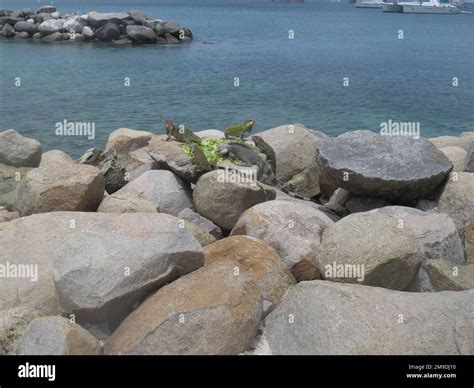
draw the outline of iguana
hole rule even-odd
[[[246,123],[233,125],[229,127],[224,130],[225,138],[228,139],[240,139],[242,142],[244,139],[245,133],[248,132],[250,133],[255,123],[255,120],[248,120],[245,122]]]
[[[218,147],[218,152],[224,155],[227,155],[240,160],[250,167],[254,165],[258,167],[257,179],[262,182],[273,186],[280,190],[291,197],[303,200],[312,201],[310,198],[303,197],[290,191],[286,188],[281,186],[268,163],[260,157],[256,151],[244,143],[234,142],[227,142]]]
[[[164,124],[167,137],[165,141],[170,141],[172,137],[178,142],[190,144],[191,143],[201,143],[201,138],[195,134],[190,130],[181,125],[176,125],[173,121],[169,120],[164,120]]]
[[[216,167],[214,163],[209,161],[202,149],[196,144],[192,143],[190,146],[193,154],[192,159],[193,164],[197,166],[199,169],[204,170],[210,171],[214,169]]]
[[[260,136],[255,135],[251,138],[255,145],[259,150],[262,153],[267,157],[267,160],[271,167],[274,174],[276,174],[276,156],[274,151],[272,147],[261,138]]]

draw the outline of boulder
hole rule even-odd
[[[370,198],[357,196],[353,196],[345,203],[345,208],[351,213],[366,212],[375,209],[382,208],[386,206],[390,206],[390,203],[383,199],[379,198]]]
[[[46,5],[41,7],[36,11],[37,14],[46,13],[53,13],[57,11],[55,7],[50,5]]]
[[[422,255],[423,261],[430,260],[445,259],[458,264],[464,264],[465,260],[463,246],[462,242],[457,232],[455,224],[446,214],[431,212],[424,212],[420,210],[412,208],[399,206],[389,206],[372,211],[374,213],[391,215],[401,228],[409,228],[414,234],[419,245]]]
[[[54,211],[95,211],[99,205],[103,197],[105,186],[104,178],[98,169],[92,166],[71,164],[64,164],[59,168],[41,167],[29,171],[21,181],[18,191],[18,209],[21,216]]]
[[[464,169],[464,165],[467,154],[467,152],[462,148],[458,146],[449,146],[451,147],[446,147],[440,148],[440,150],[450,161],[453,165],[453,171],[463,171]]]
[[[18,339],[23,333],[28,324],[34,319],[39,317],[39,312],[26,306],[18,306],[12,308],[0,311],[0,355],[11,354],[16,348],[16,344]]]
[[[20,184],[22,180],[25,175],[31,168],[25,167],[21,167],[21,168],[0,164],[0,206],[4,207],[8,210],[13,211],[17,210],[17,199],[18,189]]]
[[[255,180],[250,179],[246,181],[243,179],[239,182],[240,175],[228,173],[221,170],[215,170],[204,175],[198,180],[193,193],[193,197],[198,213],[209,219],[223,229],[227,230],[231,230],[243,212],[255,205],[275,198],[275,191],[271,189],[265,189]]]
[[[6,131],[0,132],[0,163],[17,167],[37,167],[41,161],[42,148],[41,144],[36,140],[24,137],[14,130],[11,129]]]
[[[452,174],[448,180],[447,184],[442,193],[438,205],[438,211],[449,215],[456,225],[459,234],[462,239],[464,236],[464,230],[466,223],[474,219],[474,174],[465,172],[457,172]]]
[[[145,12],[137,10],[132,10],[128,12],[128,15],[136,22],[142,24],[147,20],[147,15]]]
[[[183,225],[186,230],[198,241],[203,248],[209,245],[214,243],[216,241],[215,237],[210,234],[207,230],[202,227],[190,222],[186,221],[185,220]]]
[[[474,173],[474,142],[466,154],[466,157],[464,163],[464,171],[472,173]]]
[[[156,43],[157,38],[155,32],[150,28],[143,26],[129,25],[126,30],[127,36],[133,43],[143,44],[146,43]]]
[[[172,355],[236,355],[248,349],[255,335],[262,316],[262,302],[260,292],[254,281],[242,270],[236,275],[236,265],[231,262],[220,262],[207,266],[181,278],[166,286],[149,298],[130,315],[125,320],[107,341],[104,350],[105,354]]]
[[[316,256],[316,261],[320,272],[325,279],[337,282],[351,283],[374,286],[397,290],[405,289],[418,271],[422,260],[422,256],[414,233],[408,228],[400,228],[397,220],[390,216],[378,213],[370,212],[352,214],[328,227],[323,233],[321,246]]]
[[[18,342],[16,353],[18,355],[97,355],[101,353],[101,347],[97,338],[80,326],[63,317],[53,316],[33,319]]]
[[[388,290],[380,288],[360,286],[321,281],[302,282],[288,291],[282,302],[266,319],[266,338],[271,353],[275,355],[441,355],[472,355],[474,351],[474,321],[471,316],[474,306],[474,290],[459,292],[411,293]]]
[[[73,38],[72,40],[75,42],[77,42],[81,43],[85,41],[86,40],[84,36],[84,35],[76,33]]]
[[[251,277],[255,280],[260,289],[264,303],[267,302],[272,310],[279,303],[282,297],[289,288],[293,286],[296,282],[291,272],[280,260],[275,250],[269,245],[261,240],[246,236],[230,236],[207,246],[204,250],[205,265],[220,261],[229,260],[233,261]]]
[[[150,141],[149,145],[142,150],[138,150],[132,153],[131,156],[143,160],[145,164],[147,159],[153,163],[158,168],[172,171],[181,178],[189,182],[196,183],[200,176],[207,171],[200,170],[199,167],[194,164],[191,157],[184,153],[181,142],[167,141],[158,136],[154,136]]]
[[[170,171],[162,170],[152,170],[144,173],[139,177],[131,181],[121,189],[110,196],[112,197],[123,196],[127,196],[130,191],[137,193],[143,198],[152,202],[158,207],[160,212],[170,214],[176,216],[185,208],[194,208],[192,201],[192,196],[191,191],[188,185]]]
[[[54,33],[61,32],[65,31],[64,30],[63,25],[65,21],[64,19],[50,19],[43,22],[38,26],[38,30],[41,34],[44,38],[45,37]]]
[[[464,243],[466,251],[467,261],[468,264],[474,264],[474,219],[466,224],[464,238],[465,238]]]
[[[122,22],[131,18],[127,13],[110,13],[88,12],[88,21],[94,28],[98,28],[108,23],[111,23],[119,25]]]
[[[333,224],[332,220],[322,212],[303,204],[287,201],[276,200],[263,203],[254,206],[241,215],[231,232],[231,236],[245,235],[265,241],[275,250],[283,262],[292,272],[297,281],[316,279],[320,278],[320,273],[317,267],[316,259],[320,247],[322,230]]]
[[[133,307],[153,291],[185,274],[195,270],[203,265],[202,248],[193,236],[180,226],[179,220],[169,215],[161,214],[130,213],[126,214],[98,213],[91,213],[76,220],[76,229],[74,234],[64,239],[63,244],[50,255],[54,265],[53,276],[60,305],[65,312],[74,313],[79,321],[117,323],[129,313]]]
[[[124,192],[117,192],[104,198],[96,212],[111,213],[156,213],[160,211],[156,203],[144,198],[139,194],[132,190]]]
[[[29,39],[30,37],[30,36],[27,32],[23,31],[24,32],[20,32],[16,34],[15,38],[20,39]]]
[[[430,143],[424,139],[416,140],[406,137],[374,135],[370,136],[353,136],[323,139],[319,142],[318,161],[323,177],[337,186],[348,190],[360,196],[382,198],[393,204],[406,203],[413,200],[429,197],[441,183],[452,169],[452,165],[446,157]]]
[[[223,131],[215,129],[209,129],[207,130],[197,131],[194,133],[202,139],[217,139],[221,140],[225,139],[225,135]]]
[[[110,133],[105,149],[106,152],[112,150],[110,149],[115,149],[118,154],[123,153],[128,153],[140,148],[145,147],[149,142],[154,135],[149,132],[125,128],[120,128]]]
[[[468,151],[474,142],[474,131],[470,131],[472,132],[462,132],[459,137],[459,146],[465,150],[466,151]]]
[[[62,165],[69,164],[74,164],[73,159],[66,153],[60,150],[52,150],[46,152],[42,154],[41,161],[39,167],[44,167],[61,168]]]
[[[276,161],[276,178],[282,184],[290,181],[297,175],[303,173],[293,183],[291,188],[295,193],[308,198],[312,197],[320,193],[318,174],[318,167],[316,163],[316,152],[320,139],[310,130],[299,124],[285,125],[270,129],[259,133],[258,136],[273,149]]]
[[[2,30],[1,29],[1,34],[6,38],[14,38],[15,36],[15,31],[13,27],[9,24],[4,24]]]
[[[223,236],[222,230],[216,225],[213,222],[197,213],[190,208],[185,208],[179,213],[177,217],[184,220],[199,226],[204,229],[216,239],[221,239]]]
[[[423,266],[428,275],[430,283],[432,286],[434,291],[460,291],[474,288],[474,264],[464,265],[458,265],[443,259],[438,260],[430,260],[424,263]]]
[[[80,34],[82,31],[83,26],[79,20],[81,19],[78,17],[74,17],[69,19],[68,19],[64,22],[63,27],[67,32],[72,33]]]
[[[26,21],[21,21],[17,23],[16,23],[14,27],[14,29],[18,32],[26,32],[31,37],[36,33],[38,32],[38,25],[36,24],[29,23]]]
[[[62,41],[64,37],[62,33],[58,32],[56,32],[49,35],[42,37],[42,41],[45,42],[53,42]]]
[[[88,40],[93,39],[94,35],[94,32],[91,27],[87,26],[84,26],[82,29],[82,35],[84,36],[85,40]]]
[[[119,38],[120,34],[120,30],[117,24],[111,23],[106,23],[95,31],[95,35],[94,36],[98,39],[102,41],[110,42],[111,41]]]
[[[428,141],[432,143],[435,147],[439,149],[447,147],[458,146],[460,146],[460,142],[459,137],[455,136],[441,136],[437,137],[429,138]]]
[[[177,38],[181,27],[178,21],[168,21],[164,23],[163,27],[165,31],[166,32],[176,36]]]

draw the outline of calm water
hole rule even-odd
[[[282,5],[267,3],[217,4],[197,4],[191,1],[178,4],[155,4],[147,5],[88,2],[73,5],[56,3],[60,11],[89,10],[117,11],[138,8],[162,19],[176,19],[193,30],[196,39],[192,44],[175,47],[143,46],[119,47],[97,44],[42,44],[0,41],[0,130],[14,128],[26,135],[39,139],[47,149],[60,148],[77,157],[85,148],[104,144],[109,133],[119,126],[161,132],[161,120],[168,117],[195,130],[221,127],[250,118],[257,119],[256,131],[287,123],[298,123],[332,134],[358,129],[379,130],[381,122],[389,120],[420,122],[422,136],[450,135],[474,129],[474,14],[450,15],[419,15],[385,14],[378,10],[355,9],[352,4],[324,3]],[[56,137],[54,133],[55,123],[64,120],[96,122],[96,139]],[[0,1],[1,6],[16,8],[29,5],[37,8],[36,1]],[[14,77],[21,77],[22,87],[14,87]],[[452,77],[459,77],[459,87],[452,87]],[[295,30],[295,40],[288,39],[288,30]],[[131,78],[131,87],[124,87],[124,77]],[[404,40],[397,39],[398,30],[404,30]],[[240,87],[234,87],[234,77],[240,77]],[[349,87],[342,86],[344,76],[349,78]]]

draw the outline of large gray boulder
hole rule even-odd
[[[464,171],[474,173],[474,143],[472,143],[466,155],[466,158],[464,164]]]
[[[202,247],[191,234],[181,227],[177,218],[164,214],[127,214],[95,213],[76,221],[76,232],[67,238],[52,254],[54,282],[61,307],[66,313],[74,313],[79,321],[99,322],[103,321],[118,322],[129,313],[134,305],[144,299],[147,295],[179,277],[196,269],[203,265]]]
[[[372,136],[352,136],[324,139],[319,142],[318,161],[324,179],[331,181],[334,185],[348,190],[361,196],[382,198],[394,204],[406,203],[416,199],[422,199],[430,196],[445,178],[452,168],[452,164],[443,153],[438,150],[429,142],[423,139],[417,140],[407,137],[374,135]]]
[[[140,44],[151,43],[156,43],[157,38],[155,32],[150,28],[144,26],[130,25],[126,28],[127,37],[134,43]]]
[[[41,7],[36,11],[37,14],[46,13],[52,13],[56,12],[56,8],[54,6],[50,5],[46,5]]]
[[[466,172],[456,172],[451,175],[440,197],[438,205],[438,211],[449,215],[456,225],[459,234],[462,239],[464,236],[464,228],[469,221],[474,220],[474,174]]]
[[[105,188],[105,184],[104,177],[98,169],[92,166],[71,164],[64,164],[59,168],[41,167],[29,171],[21,181],[18,191],[18,209],[21,216],[54,211],[95,211],[102,200]]]
[[[462,242],[457,232],[456,227],[452,219],[447,215],[442,213],[426,212],[413,208],[398,206],[389,206],[374,210],[372,212],[392,216],[401,228],[409,228],[414,234],[419,245],[423,257],[423,261],[428,260],[445,259],[453,263],[464,264],[465,260],[463,246]]]
[[[316,257],[316,261],[320,272],[325,279],[333,281],[367,285],[399,290],[405,289],[418,271],[422,260],[422,256],[415,234],[408,228],[400,228],[397,220],[387,215],[372,212],[352,214],[328,227],[323,233],[321,246]]]
[[[215,170],[204,175],[198,180],[193,193],[193,197],[198,213],[209,219],[223,229],[227,230],[231,230],[241,215],[244,211],[259,203],[274,199],[276,194],[274,190],[264,188],[254,179],[247,180],[243,179],[239,182],[238,175],[227,174],[222,170]],[[230,178],[234,175],[235,179]]]
[[[274,248],[283,262],[292,272],[296,280],[310,280],[320,278],[320,273],[318,269],[316,260],[321,242],[321,235],[324,229],[333,224],[332,220],[322,212],[306,205],[287,201],[276,200],[262,203],[252,207],[241,215],[231,232],[231,236],[242,235],[247,235],[264,241]]]
[[[18,189],[22,180],[26,173],[32,168],[26,167],[16,167],[0,164],[0,206],[4,207],[8,210],[13,211],[17,211],[17,201]]]
[[[111,213],[155,213],[159,212],[159,208],[156,203],[144,198],[138,193],[132,190],[123,192],[119,191],[112,194],[104,198],[96,212]]]
[[[474,321],[473,317],[474,305],[474,290],[458,292],[418,293],[399,292],[380,288],[335,283],[324,281],[302,282],[290,289],[279,306],[266,319],[266,337],[271,353],[278,355],[457,355],[474,355]]]
[[[236,273],[236,264],[231,262],[221,262],[212,264],[183,277],[164,287],[149,298],[131,314],[126,319],[107,341],[104,350],[106,354],[171,355],[236,355],[248,349],[255,335],[262,316],[262,302],[259,289],[254,280],[247,275],[243,269]]]
[[[278,181],[283,184],[294,180],[290,186],[293,191],[302,196],[307,197],[311,197],[319,194],[318,167],[316,163],[316,151],[319,142],[324,136],[315,135],[314,132],[299,124],[293,124],[291,125],[284,125],[261,132],[256,135],[260,138],[273,149],[276,161],[276,176]],[[293,178],[301,173],[297,180]]]
[[[16,23],[14,27],[15,31],[20,32],[26,32],[31,37],[36,33],[38,32],[38,24],[30,23],[29,23],[25,21],[21,21],[17,23]]]
[[[446,147],[440,148],[440,151],[450,160],[453,165],[453,171],[464,171],[464,165],[467,154],[467,152],[462,148],[458,146],[448,146],[450,147]]]
[[[143,131],[126,128],[119,128],[110,134],[105,148],[105,152],[110,151],[113,149],[117,152],[118,155],[126,154],[138,149],[146,146],[154,135],[150,132]]]
[[[64,19],[50,19],[43,22],[38,26],[38,30],[43,37],[50,35],[57,32],[63,32],[64,30],[63,25],[65,21]]]
[[[42,145],[36,140],[24,137],[14,130],[11,129],[6,131],[0,132],[0,163],[17,167],[37,167],[40,163],[42,151]]]
[[[431,291],[458,291],[472,289],[474,288],[474,264],[462,265],[458,265],[443,259],[438,260],[431,260],[424,263],[423,267],[427,274],[431,288]]]
[[[119,38],[120,34],[120,29],[118,25],[113,23],[106,23],[95,31],[95,35],[94,36],[98,39],[102,41],[110,42],[111,41]]]
[[[17,341],[21,336],[29,323],[34,319],[40,317],[40,312],[29,307],[20,305],[20,306],[13,307],[5,310],[0,310],[0,355],[10,354],[10,353],[14,352],[17,346]]]
[[[60,150],[51,150],[42,154],[41,161],[39,167],[61,168],[62,165],[67,164],[74,164],[73,159],[66,153]]]
[[[101,347],[97,338],[80,326],[63,317],[55,316],[50,317],[36,318],[27,327],[23,335],[18,341],[18,345],[16,351],[16,355],[97,355],[101,353]]]
[[[15,35],[15,31],[14,27],[9,24],[5,23],[7,24],[4,24],[1,31],[1,35],[2,35],[6,38],[14,38],[16,34]]]
[[[88,21],[94,28],[98,28],[108,23],[113,23],[119,25],[124,21],[132,18],[126,13],[110,13],[88,12]]]
[[[138,193],[140,197],[154,203],[158,207],[160,212],[170,214],[176,216],[185,208],[194,208],[192,201],[192,194],[189,186],[178,177],[169,171],[163,170],[152,170],[144,173],[124,186],[124,187],[110,196],[112,198],[128,196],[131,191],[131,195]]]
[[[194,224],[204,229],[216,239],[221,239],[223,236],[222,230],[210,220],[202,216],[198,213],[194,211],[190,208],[185,208],[178,214],[178,218],[179,218]]]

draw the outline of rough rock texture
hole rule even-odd
[[[149,142],[153,136],[153,134],[149,132],[125,128],[120,128],[110,133],[105,149],[106,152],[114,148],[117,153],[127,152],[127,153],[146,146]]]
[[[18,209],[21,216],[54,211],[95,211],[102,200],[105,188],[105,184],[104,177],[98,169],[92,166],[69,164],[65,164],[58,168],[43,167],[34,169],[28,172],[22,180],[18,190]]]
[[[437,137],[429,138],[428,141],[432,143],[435,147],[439,149],[447,147],[460,146],[460,142],[459,137],[455,136],[441,136]]]
[[[466,224],[464,236],[464,243],[466,251],[467,257],[467,263],[474,263],[474,219]]]
[[[96,30],[94,36],[98,39],[102,41],[110,42],[114,40],[119,38],[120,34],[120,29],[118,25],[114,23],[106,23],[106,24],[102,26]]]
[[[464,265],[458,265],[443,259],[438,260],[431,260],[423,264],[423,266],[428,275],[429,279],[434,291],[441,291],[445,290],[456,291],[466,290],[474,288],[474,264]]]
[[[457,232],[454,222],[445,214],[432,212],[428,213],[417,209],[399,206],[390,206],[372,211],[374,212],[391,216],[398,223],[397,226],[407,227],[414,233],[419,244],[424,260],[446,259],[454,263],[463,264],[465,261],[462,242]]]
[[[404,290],[418,271],[422,260],[422,256],[414,233],[408,228],[399,228],[396,219],[387,215],[372,212],[349,215],[326,229],[323,233],[321,246],[316,258],[318,267],[323,277],[331,281],[351,283],[375,286],[398,290]],[[339,268],[344,268],[340,273]]]
[[[224,260],[231,260],[237,263],[239,267],[244,269],[250,277],[254,278],[261,291],[263,299],[272,304],[272,309],[280,302],[281,298],[288,289],[296,283],[292,274],[280,260],[275,250],[263,241],[247,236],[231,236],[207,246],[204,250],[205,265]]]
[[[299,182],[293,181],[292,189],[298,194],[305,197],[311,197],[319,194],[318,167],[316,163],[316,151],[320,138],[315,133],[301,125],[296,124],[284,125],[261,132],[258,135],[273,149],[276,159],[276,176],[278,181],[283,184],[291,180],[294,176],[304,172],[304,177],[300,177]]]
[[[447,213],[455,223],[461,238],[464,238],[464,230],[466,223],[474,219],[474,174],[463,172],[457,172],[451,175],[443,192],[439,200],[438,211],[443,213]]]
[[[109,198],[136,196],[137,193],[143,198],[156,204],[160,212],[170,214],[176,216],[185,208],[193,208],[192,197],[190,187],[178,177],[169,171],[163,170],[152,170],[144,173],[130,182],[118,191],[112,194]]]
[[[96,212],[109,213],[155,213],[159,212],[159,208],[156,203],[144,198],[139,194],[131,189],[125,192],[116,192],[104,198]]]
[[[317,267],[316,260],[319,251],[322,231],[334,222],[322,212],[305,205],[288,201],[279,201],[266,202],[253,207],[242,214],[232,231],[230,235],[247,235],[264,241],[274,248],[283,262],[292,272],[297,281],[308,280],[320,278],[320,273]]]
[[[17,167],[37,167],[40,163],[42,151],[42,145],[36,140],[24,137],[14,130],[11,129],[6,131],[0,132],[0,163]]]
[[[474,142],[474,131],[470,131],[472,132],[462,132],[460,136],[459,137],[459,146],[465,150],[468,151],[471,147]]]
[[[52,150],[46,152],[42,154],[41,161],[39,167],[46,167],[60,169],[62,165],[67,164],[74,164],[73,159],[69,155],[64,152],[60,150]]]
[[[216,238],[214,239],[221,239],[223,235],[221,229],[211,221],[197,213],[189,208],[185,208],[179,213],[178,218],[185,220],[203,228],[210,234]]]
[[[25,330],[23,335],[18,341],[18,345],[16,350],[16,354],[21,355],[97,355],[101,353],[101,349],[99,341],[94,336],[77,324],[63,317],[55,316],[34,319]]]
[[[23,333],[26,327],[30,322],[32,320],[39,317],[39,313],[33,309],[25,306],[19,306],[9,309],[0,311],[0,355],[4,355],[13,352],[16,348],[16,343],[18,339]]]
[[[382,208],[386,206],[390,206],[390,203],[383,199],[377,198],[369,198],[365,197],[353,196],[346,202],[345,207],[350,213],[366,212],[375,209]]]
[[[210,234],[207,230],[202,227],[190,222],[186,221],[184,221],[184,229],[188,231],[200,244],[203,247],[205,247],[215,242],[217,242],[216,241],[215,237]]]
[[[464,171],[474,173],[474,142],[469,149],[466,155],[466,158],[464,164]]]
[[[108,23],[120,24],[123,20],[130,19],[130,16],[126,13],[108,13],[92,12],[88,12],[88,21],[93,27],[98,28]]]
[[[25,175],[31,168],[27,167],[16,167],[0,164],[0,206],[4,207],[8,210],[13,211],[17,210],[17,197],[18,189],[22,179]]]
[[[271,189],[265,189],[259,183],[255,181],[240,183],[234,182],[225,178],[225,173],[221,170],[215,170],[204,175],[200,178],[196,185],[193,193],[193,197],[198,213],[209,219],[223,229],[227,230],[231,230],[243,212],[255,205],[275,198],[275,191]]]
[[[155,32],[150,28],[143,26],[129,25],[126,30],[128,39],[135,43],[156,43],[157,38]]]
[[[424,139],[416,140],[406,137],[397,137],[374,135],[372,136],[353,136],[324,139],[319,142],[318,159],[322,175],[337,186],[348,190],[361,196],[382,198],[394,204],[404,203],[430,196],[452,169],[452,165],[446,157],[430,143]]]
[[[260,292],[254,280],[241,271],[235,276],[235,264],[231,262],[220,262],[202,268],[164,287],[148,299],[131,314],[125,320],[109,339],[105,346],[105,354],[185,355],[194,354],[210,354],[215,355],[238,354],[248,349],[255,335],[262,316],[262,302]]]
[[[420,293],[400,292],[378,288],[318,281],[300,283],[288,291],[280,305],[266,318],[266,337],[272,354],[367,355],[474,355],[474,321],[473,317],[474,305],[474,290],[458,292]]]
[[[43,37],[45,37],[54,33],[61,32],[63,31],[63,25],[65,21],[64,19],[50,19],[43,22],[38,26],[38,30]]]
[[[54,265],[53,275],[57,293],[61,306],[65,312],[76,314],[77,320],[94,322],[103,321],[117,321],[125,317],[134,305],[151,292],[187,273],[196,269],[203,265],[202,248],[192,235],[180,228],[178,219],[167,214],[125,214],[97,213],[76,221],[76,232],[68,238],[51,255]]]
[[[450,160],[453,165],[453,171],[463,171],[464,169],[464,165],[467,154],[467,152],[462,148],[458,146],[449,146],[451,147],[446,147],[440,148],[440,151]]]

